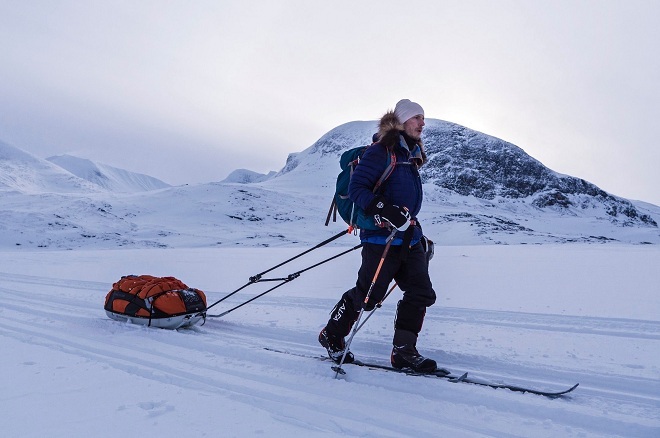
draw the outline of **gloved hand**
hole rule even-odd
[[[366,211],[369,214],[373,214],[376,221],[378,224],[382,220],[386,220],[395,228],[399,231],[404,231],[411,225],[411,217],[408,208],[390,204],[384,201],[382,197],[377,197],[369,206]]]

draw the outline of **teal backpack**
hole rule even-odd
[[[375,222],[373,217],[366,214],[363,209],[350,200],[348,194],[348,189],[351,177],[363,154],[368,146],[360,146],[343,152],[340,159],[340,165],[341,171],[337,177],[335,193],[324,225],[328,226],[331,216],[336,223],[337,211],[341,217],[349,226],[349,232],[356,228],[368,230],[376,230],[381,228]],[[385,170],[373,188],[373,193],[377,193],[381,189],[383,184],[392,173],[396,164],[396,158],[393,152],[388,157],[388,163]]]

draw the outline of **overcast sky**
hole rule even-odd
[[[173,184],[219,181],[239,167],[264,173],[282,168],[289,153],[304,150],[330,129],[353,120],[376,120],[402,97],[420,102],[428,117],[455,122],[513,143],[555,171],[586,179],[613,194],[660,204],[660,55],[660,1],[358,1],[142,0],[114,1],[0,0],[0,139],[43,158],[67,153],[154,176]]]

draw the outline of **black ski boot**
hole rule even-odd
[[[329,333],[325,327],[319,334],[319,342],[327,351],[328,355],[335,363],[339,364],[344,353],[345,347],[345,342],[343,337],[335,336]],[[354,362],[354,355],[349,351],[345,354],[344,363],[350,363]]]
[[[425,373],[436,371],[437,367],[436,361],[423,356],[417,351],[416,346],[417,335],[413,332],[396,328],[393,343],[393,349],[391,355],[391,363],[394,368],[401,369],[409,369],[416,372]]]
[[[343,355],[346,346],[344,338],[348,335],[360,312],[354,310],[353,303],[348,295],[350,291],[347,291],[331,312],[327,325],[321,331],[319,335],[319,342],[327,351],[329,356],[334,362],[339,364]],[[348,351],[343,363],[350,363],[354,361],[354,357],[352,353]]]

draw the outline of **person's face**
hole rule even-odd
[[[407,135],[416,140],[420,140],[423,129],[425,125],[424,116],[420,114],[411,118],[404,123],[403,128],[404,126],[404,131]]]

